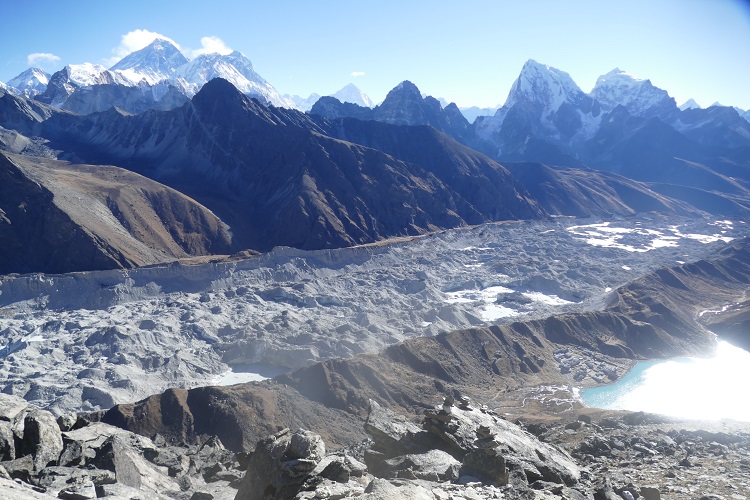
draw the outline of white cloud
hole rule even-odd
[[[141,49],[153,42],[157,38],[166,40],[172,43],[179,49],[181,47],[175,41],[161,34],[144,29],[137,29],[127,33],[121,37],[120,44],[112,50],[113,57],[104,60],[104,64],[109,67],[115,64],[124,57],[133,52]]]
[[[46,66],[48,67],[60,61],[60,57],[57,56],[51,53],[32,53],[27,56],[27,64],[30,66]]]
[[[353,77],[360,77],[365,76],[365,72],[359,71],[354,71],[356,72],[352,72],[351,75]]]
[[[201,48],[190,51],[190,57],[194,58],[202,54],[217,53],[224,55],[230,54],[233,50],[227,46],[225,42],[216,36],[206,36],[201,38]]]

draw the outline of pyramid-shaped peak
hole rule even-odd
[[[505,104],[506,107],[510,107],[520,101],[535,102],[554,111],[565,101],[578,100],[583,93],[568,73],[538,62],[530,58],[524,65],[519,76],[512,86]]]
[[[205,83],[199,92],[195,95],[193,99],[200,98],[206,99],[207,98],[216,98],[226,96],[241,96],[243,95],[232,83],[225,79],[216,77]]]
[[[192,99],[192,102],[195,107],[202,110],[218,109],[229,110],[239,110],[244,108],[249,99],[229,81],[223,78],[218,77],[212,79],[205,83]]]
[[[147,46],[126,56],[109,69],[115,72],[119,72],[132,83],[136,84],[142,81],[152,84],[168,79],[175,74],[177,69],[188,62],[187,58],[182,54],[172,41],[164,38],[156,38]]]
[[[417,86],[408,80],[404,80],[391,90],[391,92],[397,91],[400,92],[406,92],[419,94],[421,97],[421,94]]]
[[[347,102],[367,107],[372,107],[373,105],[372,100],[355,85],[350,83],[331,95],[342,102]]]
[[[177,49],[178,48],[175,43],[171,40],[165,37],[157,37],[148,45],[150,46],[162,48],[167,48],[171,47]]]

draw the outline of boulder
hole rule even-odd
[[[370,399],[370,410],[364,426],[365,431],[374,441],[373,449],[389,458],[415,451],[414,436],[422,431],[418,426],[408,421],[405,417],[383,407],[374,401]]]
[[[444,448],[456,457],[465,457],[471,452],[479,448],[486,457],[502,457],[508,464],[510,468],[522,466],[530,482],[540,479],[547,481],[569,485],[575,485],[580,477],[580,469],[568,454],[540,440],[513,423],[509,422],[486,410],[472,408],[467,404],[468,410],[453,406],[448,413],[443,407],[424,412],[423,428],[441,440]],[[468,456],[472,465],[482,461],[480,457]],[[497,476],[492,482],[498,482],[503,477]],[[499,468],[501,459],[497,464]]]
[[[19,414],[25,410],[26,408],[30,406],[28,402],[22,398],[6,394],[0,394],[0,421],[13,422]]]
[[[458,479],[461,467],[461,463],[452,456],[444,451],[438,449],[434,449],[425,453],[419,454],[410,454],[386,460],[389,467],[389,477],[395,477],[411,479],[421,479],[435,482],[446,481],[454,481]]]
[[[255,450],[250,459],[246,473],[240,484],[236,499],[241,500],[280,499],[293,498],[300,490],[307,477],[316,467],[325,455],[325,446],[319,435],[305,430],[292,431],[285,429],[280,432],[258,442]]]
[[[12,424],[6,421],[0,420],[0,461],[12,460],[16,458],[15,453],[15,442]]]
[[[61,433],[54,416],[49,412],[37,409],[32,409],[25,417],[23,423],[22,454],[31,454],[33,458],[35,470],[40,470],[52,463],[56,463],[63,449],[63,445]]]
[[[364,494],[358,497],[363,500],[390,500],[395,499],[426,500],[434,500],[435,496],[430,490],[418,484],[404,480],[396,480],[374,479],[365,490]]]
[[[34,463],[32,458],[29,454],[25,456],[21,457],[14,460],[3,462],[2,465],[9,476],[13,479],[19,479],[25,482],[29,482],[34,472]]]
[[[344,483],[348,482],[352,477],[362,477],[366,472],[368,468],[364,464],[352,457],[347,455],[341,456],[333,456],[329,462],[321,471],[318,475],[322,478],[337,482]]]

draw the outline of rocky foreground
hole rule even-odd
[[[27,499],[217,499],[329,499],[344,498],[485,499],[658,499],[662,498],[743,499],[750,495],[750,425],[731,423],[680,422],[646,414],[579,409],[556,415],[529,415],[513,422],[485,406],[478,406],[465,397],[447,396],[441,406],[423,411],[418,424],[372,401],[364,429],[369,438],[357,445],[331,452],[320,436],[312,431],[283,429],[259,441],[252,453],[228,451],[216,437],[194,445],[168,445],[159,434],[149,438],[96,421],[96,415],[64,415],[55,420],[52,414],[13,396],[1,395],[0,400],[0,498]]]

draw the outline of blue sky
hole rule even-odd
[[[202,48],[203,37],[216,37],[205,41],[242,52],[252,60],[256,70],[282,93],[303,95],[332,93],[351,81],[377,101],[402,80],[412,80],[424,93],[454,101],[462,106],[502,104],[523,63],[530,58],[568,72],[585,93],[591,90],[597,77],[617,67],[669,91],[679,104],[693,96],[703,107],[716,101],[749,109],[750,101],[750,3],[739,0],[637,0],[627,1],[547,0],[525,1],[486,0],[458,2],[437,0],[267,1],[184,0],[179,2],[130,0],[99,2],[38,0],[27,2],[0,0],[3,13],[0,34],[0,81],[6,81],[27,68],[30,54],[49,54],[31,58],[50,73],[66,64],[83,62],[110,63],[122,49],[123,36],[135,30],[148,30],[174,39],[186,53]]]

